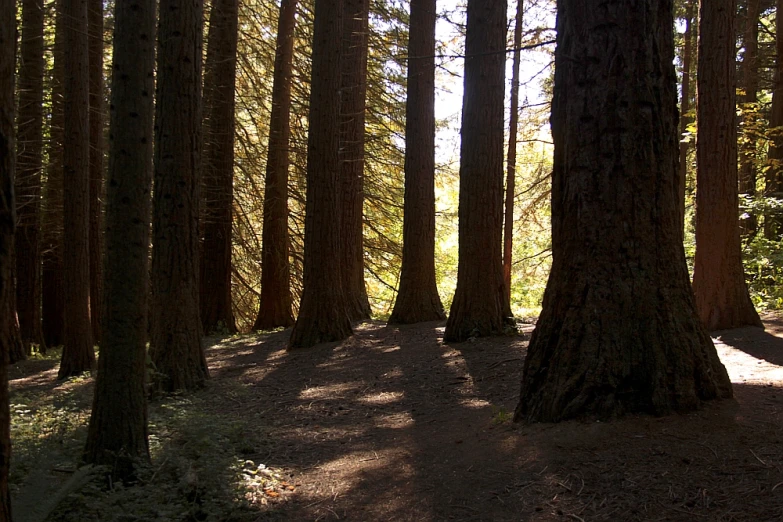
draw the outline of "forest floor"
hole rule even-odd
[[[400,327],[371,322],[360,326],[349,340],[294,352],[284,350],[289,332],[206,339],[212,380],[204,391],[154,400],[150,405],[150,445],[154,462],[135,485],[109,484],[102,471],[75,471],[85,438],[93,385],[90,376],[56,383],[57,355],[16,364],[10,374],[14,450],[11,477],[16,522],[33,522],[52,510],[49,521],[88,521],[402,521],[481,520],[492,521],[614,521],[653,520],[758,521],[783,520],[783,319],[765,316],[766,330],[751,328],[712,333],[717,347],[734,383],[735,399],[711,403],[697,413],[664,417],[634,416],[614,421],[524,425],[511,423],[525,351],[533,325],[522,325],[520,335],[481,339],[459,344],[443,344],[443,322]]]

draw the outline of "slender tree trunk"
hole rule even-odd
[[[103,66],[103,40],[104,36],[103,17],[103,0],[88,0],[89,62],[89,139],[90,143],[89,164],[89,198],[90,202],[89,233],[90,297],[91,323],[95,342],[100,343],[102,336],[101,320],[102,300],[102,257],[103,235],[102,216],[104,153],[104,124],[103,105],[104,89]]]
[[[700,3],[699,54],[697,85],[697,105],[699,128],[697,138],[696,250],[693,283],[697,309],[702,322],[708,330],[715,330],[762,324],[749,296],[742,265],[738,218],[737,167],[737,138],[735,92],[735,45],[734,40],[735,0],[714,0]]]
[[[673,10],[671,0],[642,0],[622,2],[623,9],[606,9],[602,0],[559,0],[557,7],[557,41],[551,126],[554,142],[552,201],[553,263],[540,316],[525,358],[520,399],[515,420],[553,422],[586,415],[604,417],[635,412],[659,414],[696,409],[702,401],[732,396],[730,381],[709,336],[699,322],[689,284],[678,211],[676,78],[674,68]]]
[[[758,110],[758,49],[759,27],[759,0],[747,0],[746,26],[743,39],[744,51],[740,69],[743,84],[744,94],[741,99],[743,111],[743,122],[746,127],[753,127]],[[756,155],[757,145],[754,131],[745,133],[741,142],[740,151],[739,194],[752,198],[756,197]],[[743,236],[754,236],[757,229],[757,218],[753,212],[748,212],[746,217],[740,220],[740,231]]]
[[[363,203],[365,124],[367,77],[369,0],[343,0],[344,5],[341,59],[340,156],[340,181],[342,185],[341,206],[341,240],[343,288],[348,315],[353,322],[369,319],[371,312],[364,279],[363,221]]]
[[[22,4],[22,29],[19,71],[19,103],[17,144],[18,148],[15,183],[18,219],[15,239],[16,263],[16,308],[19,318],[22,340],[28,353],[31,343],[45,348],[41,326],[40,300],[41,294],[41,264],[39,230],[40,224],[42,152],[43,144],[43,98],[44,44],[43,40],[44,12],[42,0],[25,0]]]
[[[691,141],[684,141],[684,137],[691,119],[688,115],[691,109],[691,78],[692,58],[696,32],[693,29],[697,0],[687,0],[685,27],[683,38],[682,75],[680,113],[680,138],[679,151],[678,202],[681,227],[684,231],[685,219],[685,196],[687,183],[688,163],[688,154],[691,147]]]
[[[445,315],[436,284],[435,259],[435,125],[434,107],[435,97],[435,32],[437,17],[436,0],[412,0],[410,5],[409,54],[406,112],[405,183],[402,263],[399,290],[389,322],[404,324],[445,319]]]
[[[783,57],[783,16],[776,16],[776,55],[773,86],[772,105],[769,117],[769,130],[771,137],[768,153],[768,162],[765,178],[765,196],[769,198],[783,199]],[[764,235],[767,239],[777,241],[783,237],[783,217],[778,209],[766,213],[764,217]],[[776,0],[776,13],[783,13],[783,0]]]
[[[203,0],[161,0],[158,31],[154,182],[153,213],[152,298],[150,310],[150,357],[161,379],[155,385],[163,391],[190,390],[202,387],[208,377],[207,363],[201,343],[201,324],[199,314],[198,253],[198,204],[200,197],[201,72],[203,27]]]
[[[87,0],[64,0],[63,10],[65,27],[64,149],[63,169],[64,175],[64,258],[63,264],[65,300],[65,315],[64,346],[58,378],[62,379],[94,368],[95,362],[90,315],[89,234],[89,108],[88,79],[89,65],[87,25]]]
[[[63,0],[56,0],[55,42],[53,51],[52,86],[52,111],[48,151],[47,180],[43,188],[42,223],[42,325],[45,344],[49,346],[58,346],[63,344],[64,326],[63,235],[63,172],[64,116],[63,97],[64,85],[64,32]]]
[[[297,0],[282,0],[280,8],[274,69],[269,141],[265,180],[260,307],[253,329],[261,330],[292,326],[294,322],[291,307],[288,225],[288,184],[290,129],[291,88],[294,33],[296,21]]]
[[[505,88],[506,1],[482,2],[478,0],[469,0],[467,10],[467,28],[461,149],[459,219],[459,262],[457,286],[444,336],[446,341],[463,341],[471,337],[501,334],[506,325],[508,304],[505,297],[502,267],[504,106]]]
[[[346,308],[342,284],[340,226],[335,217],[340,215],[340,187],[338,150],[339,145],[340,81],[340,62],[343,4],[343,0],[316,0],[315,9],[308,147],[303,290],[299,314],[291,334],[288,348],[302,348],[325,342],[338,341],[352,335],[351,323]]]
[[[513,232],[514,216],[517,135],[518,131],[519,111],[520,66],[521,58],[521,45],[524,9],[524,0],[517,0],[517,8],[514,38],[514,49],[512,69],[510,118],[509,129],[509,139],[507,157],[507,164],[505,206],[503,254],[503,271],[506,299],[510,306],[511,293]]]
[[[84,455],[86,462],[111,466],[113,477],[122,480],[134,477],[138,464],[149,460],[146,393],[147,298],[149,286],[149,250],[153,139],[153,104],[155,57],[155,0],[120,0],[116,3],[113,48],[108,185],[107,189],[104,306],[103,323],[106,327],[98,363],[94,400]]]
[[[9,318],[8,338],[2,340],[7,343],[8,361],[11,364],[27,359],[29,344],[27,346],[23,340],[17,311],[15,298],[17,294],[15,280],[15,260],[16,256],[13,244],[10,251],[11,273],[7,287],[12,297],[4,303],[4,308],[0,309],[0,314]]]

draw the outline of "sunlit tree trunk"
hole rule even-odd
[[[92,329],[95,343],[99,343],[102,336],[101,320],[102,300],[102,258],[103,236],[102,213],[104,165],[104,121],[103,106],[104,88],[103,65],[104,38],[103,15],[103,0],[88,0],[89,62],[89,139],[90,143],[89,164],[89,176],[90,180],[89,191],[90,208],[89,229],[90,306]]]
[[[704,0],[700,3],[697,90],[697,116],[699,124],[697,139],[696,248],[693,285],[698,313],[707,330],[727,329],[750,325],[763,326],[749,296],[742,265],[738,218],[737,134],[735,96],[735,44],[734,40],[735,0]]]
[[[771,138],[769,146],[767,168],[765,176],[765,196],[782,200],[783,196],[783,59],[779,58],[774,61],[773,78],[773,91],[771,109],[769,117],[769,125]],[[764,219],[764,237],[770,240],[780,240],[783,235],[783,217],[780,210],[766,212]],[[776,16],[776,57],[783,57],[783,16]],[[776,13],[783,13],[783,0],[776,0]]]
[[[685,23],[685,29],[683,37],[682,68],[681,100],[680,105],[680,128],[678,192],[678,202],[681,226],[684,230],[685,222],[685,198],[688,168],[688,154],[691,147],[691,141],[684,141],[684,137],[691,120],[689,113],[691,109],[691,74],[693,50],[695,45],[695,36],[694,25],[697,0],[687,0]]]

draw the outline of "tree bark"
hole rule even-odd
[[[743,120],[745,127],[753,127],[758,110],[758,92],[759,88],[758,69],[758,54],[759,20],[760,9],[759,0],[748,0],[743,41],[744,51],[740,68],[743,85],[744,94],[741,98]],[[745,133],[741,142],[740,151],[739,194],[752,198],[756,197],[756,155],[757,145],[754,131]],[[754,236],[758,227],[756,215],[751,210],[745,218],[740,220],[740,233],[744,236]]]
[[[324,342],[339,341],[353,334],[345,303],[341,265],[340,223],[333,218],[340,215],[340,187],[338,150],[339,146],[340,82],[341,71],[340,62],[343,4],[343,0],[316,0],[315,12],[309,123],[304,257],[303,292],[298,317],[291,334],[288,348],[305,348]]]
[[[697,309],[704,325],[709,331],[746,326],[763,326],[749,296],[742,265],[738,218],[737,135],[735,93],[735,58],[734,25],[736,0],[716,0],[700,3],[699,54],[697,82],[697,114],[699,125],[697,139],[696,249],[693,283]]]
[[[460,162],[459,231],[459,262],[457,286],[444,336],[445,341],[463,341],[471,337],[501,334],[506,325],[508,304],[505,295],[502,267],[503,176],[506,18],[506,1],[485,2],[469,0],[467,10],[467,29]]]
[[[94,369],[95,361],[90,314],[89,235],[89,146],[89,105],[88,82],[89,62],[87,28],[87,0],[64,0],[63,7],[65,26],[64,144],[63,170],[64,184],[64,255],[63,264],[65,303],[64,347],[58,377],[61,379]]]
[[[273,78],[272,107],[270,121],[270,132],[265,180],[260,304],[253,330],[262,330],[292,326],[294,322],[291,301],[288,226],[288,175],[289,165],[291,90],[294,33],[296,21],[297,0],[282,0],[279,15],[276,51]]]
[[[732,396],[730,381],[709,336],[699,322],[689,284],[678,211],[677,132],[677,101],[671,0],[625,0],[608,4],[600,0],[561,0],[557,6],[557,41],[551,126],[555,145],[552,194],[552,233],[553,263],[540,316],[528,348],[515,420],[554,422],[581,416],[609,417],[634,412],[659,414],[696,409],[702,401]]]
[[[43,100],[44,44],[43,40],[44,12],[42,0],[24,0],[22,4],[22,28],[19,71],[19,110],[17,120],[17,169],[15,183],[18,221],[15,238],[16,266],[16,309],[19,317],[21,338],[25,346],[25,352],[30,352],[31,343],[45,348],[41,326],[41,264],[39,230],[40,224],[42,152],[43,144]]]
[[[119,0],[115,5],[110,122],[109,168],[107,185],[104,314],[102,322],[106,327],[100,353],[93,405],[84,457],[87,463],[111,466],[113,478],[121,480],[134,478],[139,464],[149,461],[146,392],[147,297],[149,288],[149,250],[152,168],[154,71],[155,67],[155,0]]]
[[[767,167],[765,178],[765,197],[783,199],[783,57],[783,34],[783,16],[776,16],[776,58],[773,73],[773,89],[771,109],[769,117],[769,130],[771,138],[769,143]],[[764,235],[767,240],[779,241],[783,236],[783,217],[780,210],[767,211],[764,217]],[[776,13],[783,13],[783,0],[776,0]]]
[[[369,0],[343,0],[344,7],[341,59],[340,156],[340,181],[342,185],[341,206],[341,240],[343,288],[348,315],[352,321],[362,321],[370,318],[371,312],[364,279],[363,220],[364,147],[365,143],[365,116],[367,77]]]
[[[691,109],[691,78],[692,58],[696,32],[692,29],[696,11],[695,7],[698,0],[687,0],[685,27],[683,38],[682,81],[681,87],[679,153],[678,202],[681,225],[684,232],[685,220],[685,196],[687,183],[688,163],[688,154],[691,147],[691,141],[684,141],[684,137],[691,119],[688,115]]]
[[[191,390],[202,387],[208,377],[207,363],[201,343],[201,324],[199,314],[198,255],[198,207],[200,195],[201,74],[203,25],[202,18],[203,0],[162,0],[159,7],[158,44],[158,69],[156,99],[153,212],[152,292],[149,353],[158,375],[156,386],[164,391]]]
[[[89,162],[89,198],[90,202],[89,233],[90,299],[91,320],[94,342],[100,343],[102,335],[101,321],[102,299],[102,260],[103,234],[102,213],[104,165],[104,127],[103,100],[104,96],[103,53],[104,49],[103,0],[88,0],[89,62],[89,139],[90,143]]]
[[[435,125],[434,105],[435,101],[435,32],[437,17],[436,0],[412,0],[410,5],[409,54],[406,112],[405,183],[402,262],[399,289],[389,323],[405,324],[445,319],[445,315],[436,282],[435,261]]]

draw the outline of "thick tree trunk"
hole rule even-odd
[[[457,286],[444,336],[446,341],[463,341],[471,337],[501,334],[506,325],[508,305],[503,281],[502,264],[503,176],[506,18],[506,1],[482,2],[478,0],[469,0],[467,10],[467,27],[461,150],[459,212],[459,262]]]
[[[103,0],[88,0],[89,62],[89,139],[90,143],[89,164],[89,198],[90,202],[89,233],[90,299],[91,320],[94,342],[100,343],[102,335],[101,321],[102,307],[102,260],[103,234],[102,213],[104,165],[104,122],[103,105],[104,89],[103,66],[103,40],[104,36],[103,17]]]
[[[205,206],[203,227],[204,233],[202,262],[200,268],[200,301],[202,326],[205,332],[220,330],[236,333],[237,329],[232,308],[231,291],[232,256],[232,216],[233,194],[235,81],[236,73],[238,9],[237,0],[213,0],[210,18],[204,87],[205,124],[203,174],[204,202]]]
[[[678,189],[678,203],[681,226],[684,232],[685,220],[685,196],[687,183],[688,163],[688,154],[691,147],[691,141],[684,141],[684,137],[691,119],[688,115],[691,109],[691,77],[692,59],[696,33],[693,29],[697,0],[687,0],[685,27],[683,38],[682,69],[681,99],[680,106],[679,164]]]
[[[557,39],[554,92],[551,122],[555,149],[552,192],[553,264],[544,298],[543,309],[528,347],[516,420],[552,422],[585,415],[603,417],[635,412],[659,414],[696,409],[702,401],[732,396],[730,380],[705,329],[699,324],[689,284],[678,211],[677,127],[672,0],[624,0],[608,10],[601,0],[560,0],[557,7]]]
[[[445,319],[445,315],[436,282],[435,261],[435,125],[434,107],[435,97],[435,32],[437,17],[436,0],[412,0],[410,5],[409,54],[406,112],[405,183],[402,263],[399,290],[389,322],[403,324]]]
[[[209,376],[204,351],[201,345],[201,324],[199,315],[198,254],[198,205],[200,194],[201,74],[203,25],[202,20],[203,0],[161,0],[159,9],[160,15],[158,30],[158,68],[156,98],[153,211],[152,295],[150,310],[150,356],[159,377],[155,385],[163,391],[190,390],[202,387]]]
[[[363,223],[363,204],[365,125],[365,108],[366,104],[369,0],[343,0],[344,5],[341,59],[340,156],[340,181],[342,185],[341,206],[341,242],[343,287],[348,315],[353,322],[369,319],[371,312],[364,279]]]
[[[65,25],[64,145],[63,171],[64,181],[64,253],[63,266],[65,301],[64,347],[58,377],[62,379],[94,368],[95,362],[90,314],[89,235],[89,146],[89,108],[88,81],[89,63],[87,27],[87,0],[64,0],[63,10]]]
[[[116,4],[113,49],[108,183],[107,187],[104,310],[103,323],[106,327],[100,353],[93,405],[84,457],[87,463],[111,466],[113,476],[118,479],[132,478],[139,463],[148,461],[146,386],[147,298],[149,286],[149,247],[152,168],[154,67],[156,0],[119,0]]]
[[[704,326],[709,330],[729,329],[744,326],[763,326],[750,299],[743,270],[738,222],[737,163],[737,139],[735,92],[735,45],[734,40],[735,0],[714,0],[700,3],[699,54],[697,85],[697,107],[699,127],[697,141],[696,248],[693,284],[697,309]]]
[[[297,0],[282,0],[279,15],[276,52],[273,79],[272,104],[269,142],[265,181],[260,306],[253,330],[263,330],[294,325],[291,301],[288,226],[288,184],[290,128],[291,90],[294,32],[296,21]]]
[[[769,198],[783,199],[783,57],[783,16],[776,16],[776,57],[774,71],[773,91],[771,109],[769,117],[769,127],[771,137],[768,152],[768,162],[765,178],[765,196]],[[766,213],[764,217],[764,235],[766,239],[777,241],[783,238],[783,217],[780,210],[773,210]],[[776,13],[783,13],[783,0],[776,0]]]
[[[19,318],[22,340],[28,353],[32,344],[36,344],[45,350],[41,326],[41,278],[41,264],[39,230],[40,225],[42,152],[43,144],[43,98],[44,44],[43,40],[44,12],[42,0],[25,0],[22,4],[22,29],[19,71],[19,103],[17,143],[18,150],[16,166],[17,170],[15,183],[18,219],[15,240],[16,264],[16,308]]]
[[[520,66],[521,58],[521,44],[524,9],[524,0],[517,0],[517,7],[514,38],[514,55],[513,53],[510,110],[509,137],[506,168],[506,179],[503,254],[503,273],[506,299],[510,307],[513,252],[513,233],[514,215],[517,133],[518,133],[519,111]]]
[[[343,0],[316,0],[315,11],[308,146],[303,288],[299,314],[291,334],[289,348],[309,347],[318,343],[342,340],[352,334],[351,323],[346,309],[342,283],[340,225],[334,217],[340,216],[339,139],[340,87],[340,55],[342,32]]]

